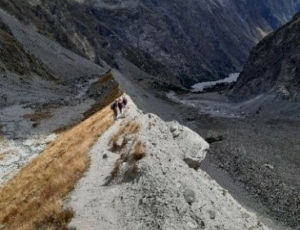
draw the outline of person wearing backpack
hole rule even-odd
[[[122,98],[123,106],[125,108],[127,104],[127,99],[124,94]]]
[[[111,109],[113,110],[114,116],[114,120],[117,120],[118,116],[118,100],[116,100],[112,103],[114,104],[111,104]]]
[[[119,98],[118,103],[117,102],[120,114],[123,114],[123,108],[124,106],[122,98]]]

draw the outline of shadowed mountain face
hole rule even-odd
[[[198,81],[211,80],[225,77],[228,73],[240,71],[248,56],[249,51],[262,37],[289,20],[300,7],[300,0],[271,0],[260,2],[252,0],[230,0],[226,1],[218,0],[203,1],[193,0],[182,1],[176,0],[165,0],[161,1],[151,0],[102,1],[94,0],[45,1],[41,0],[20,1],[14,0],[4,0],[0,2],[0,7],[26,23],[33,24],[39,32],[55,40],[65,47],[103,66],[109,65],[124,70],[129,63],[134,65],[139,71],[128,74],[148,87],[179,85],[189,86]]]
[[[251,0],[245,1],[232,0],[228,1],[213,0],[209,1],[197,1],[193,0],[183,1],[166,0],[162,1],[136,0],[126,1],[93,1],[92,13],[124,42],[132,45],[135,49],[145,52],[166,65],[167,69],[177,77],[183,85],[189,85],[196,81],[208,80],[225,77],[229,73],[239,71],[246,60],[250,50],[263,36],[290,19],[299,6],[293,1],[264,1],[263,3]]]
[[[300,63],[300,48],[299,44],[300,38],[300,14],[297,14],[291,21],[281,28],[271,34],[261,41],[255,49],[251,53],[250,58],[233,89],[231,93],[232,96],[246,99],[265,93],[270,93],[287,99],[292,98],[298,100],[300,99],[299,90],[300,92],[300,82],[299,75],[300,71],[299,67]]]

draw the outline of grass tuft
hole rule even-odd
[[[121,161],[120,159],[119,159],[115,162],[114,167],[110,174],[111,175],[110,179],[112,180],[116,178],[120,170],[120,166],[122,162]]]
[[[123,126],[113,135],[112,136],[109,141],[109,145],[113,148],[111,149],[113,152],[118,151],[125,147],[126,143],[127,143],[125,139],[123,141],[120,146],[117,142],[122,135],[124,136],[137,133],[140,127],[140,126],[137,122],[133,121],[129,121]]]
[[[132,156],[133,154],[133,159],[136,161],[138,161],[145,157],[146,155],[144,147],[144,144],[140,141],[138,141],[135,146],[134,149],[133,153]]]
[[[145,146],[142,141],[138,140],[136,136],[134,140],[130,146],[126,146],[126,148],[122,149],[122,152],[120,152],[120,156],[116,161],[112,170],[110,174],[110,178],[107,180],[106,185],[110,184],[120,173],[121,168],[124,162],[126,162],[127,163],[125,167],[124,173],[124,177],[131,178],[135,178],[137,174],[138,170],[138,162],[146,156],[145,147]],[[134,130],[134,132],[137,132],[139,125],[135,123],[132,123],[128,122],[127,124],[127,128],[126,127],[122,128],[124,130]],[[118,140],[118,136],[119,136],[124,133],[119,131],[111,138],[110,142],[113,145],[114,140]],[[128,128],[129,127],[131,127],[131,129]],[[135,128],[132,127],[134,126]]]

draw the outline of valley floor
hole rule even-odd
[[[175,94],[168,96],[167,100],[162,100],[144,91],[140,91],[125,81],[123,85],[125,92],[129,93],[139,108],[146,112],[155,113],[166,121],[175,120],[197,132],[204,138],[222,139],[222,141],[211,143],[210,151],[203,163],[202,167],[214,179],[225,188],[241,203],[260,214],[263,222],[270,225],[271,229],[279,230],[300,229],[300,209],[300,198],[299,194],[300,188],[300,153],[300,135],[299,131],[300,121],[296,120],[299,114],[293,113],[290,120],[279,119],[276,113],[277,108],[273,108],[273,118],[263,118],[263,114],[254,100],[240,105],[229,103],[224,95],[218,93],[192,94],[179,97]],[[267,102],[261,99],[261,103]]]
[[[253,108],[252,111],[248,110],[248,113],[244,113],[239,106],[228,103],[221,102],[225,97],[215,94],[192,95],[194,94],[184,97],[183,102],[187,106],[179,105],[182,122],[200,134],[202,137],[210,139],[211,143],[210,151],[202,165],[202,169],[204,170],[219,183],[229,191],[239,202],[261,214],[263,222],[270,225],[272,229],[299,229],[300,215],[299,207],[300,203],[300,198],[299,194],[300,186],[300,180],[298,175],[300,175],[300,156],[299,152],[300,144],[300,121],[296,121],[265,118]]]

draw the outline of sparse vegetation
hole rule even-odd
[[[137,141],[137,142],[134,148],[133,154],[133,158],[135,161],[139,161],[140,160],[146,156],[143,143],[141,141]]]
[[[109,143],[113,152],[120,151],[126,146],[127,142],[125,138],[126,136],[137,133],[140,127],[140,126],[137,122],[133,121],[129,121],[123,126],[110,138]],[[130,153],[131,147],[129,146],[127,150],[121,153],[120,154],[120,158],[116,161],[113,169],[110,174],[110,178],[108,182],[109,183],[115,178],[116,178],[120,170],[120,168],[123,162],[131,161],[130,157]],[[121,143],[117,143],[119,139],[122,135],[124,138]]]
[[[66,224],[73,215],[72,210],[63,210],[62,206],[64,197],[73,187],[76,182],[82,175],[89,165],[89,160],[88,151],[98,137],[107,130],[112,123],[112,113],[109,107],[106,107],[81,123],[64,132],[53,142],[37,157],[20,170],[18,174],[0,189],[0,229],[12,230],[53,229],[68,229]]]
[[[122,162],[122,161],[123,160],[119,159],[115,162],[114,167],[110,174],[111,175],[110,180],[110,181],[117,177],[118,174],[120,170],[120,166]]]
[[[138,167],[137,162],[146,156],[144,145],[140,140],[138,140],[136,136],[133,138],[130,146],[127,146],[127,141],[124,141],[126,135],[135,134],[138,132],[140,125],[134,121],[129,121],[126,125],[119,129],[118,132],[113,135],[110,140],[108,144],[112,146],[112,151],[119,151],[120,157],[116,161],[114,167],[110,173],[110,177],[106,184],[108,184],[117,177],[121,169],[122,163],[127,162],[128,169],[126,171],[127,175],[128,173],[132,174],[137,172]],[[120,136],[124,136],[122,143],[118,143]]]
[[[138,123],[134,121],[130,121],[128,122],[117,131],[119,132],[116,133],[110,138],[109,145],[112,146],[112,151],[116,151],[122,149],[126,144],[126,142],[123,142],[121,146],[118,145],[117,142],[122,135],[124,136],[128,136],[128,135],[137,133],[140,127]]]
[[[128,148],[126,152],[122,153],[121,152],[120,158],[116,161],[113,169],[111,172],[111,176],[110,181],[116,178],[120,170],[121,166],[124,162],[128,162],[130,166],[129,169],[132,172],[136,172],[138,167],[137,166],[137,162],[146,156],[146,154],[144,148],[144,144],[140,141],[135,141],[132,149],[132,146]]]
[[[51,117],[51,114],[49,110],[44,110],[46,111],[35,111],[35,113],[29,114],[25,114],[23,117],[27,119],[31,119],[29,120],[31,121],[39,123],[41,120],[46,119]]]
[[[107,184],[108,184],[117,177],[121,169],[122,163],[127,162],[128,163],[128,167],[127,174],[128,172],[132,173],[136,173],[138,169],[137,162],[145,157],[146,155],[144,148],[144,144],[140,141],[135,140],[133,145],[128,147],[125,152],[121,153],[120,158],[117,159],[114,165],[114,167],[110,174],[110,177]]]

